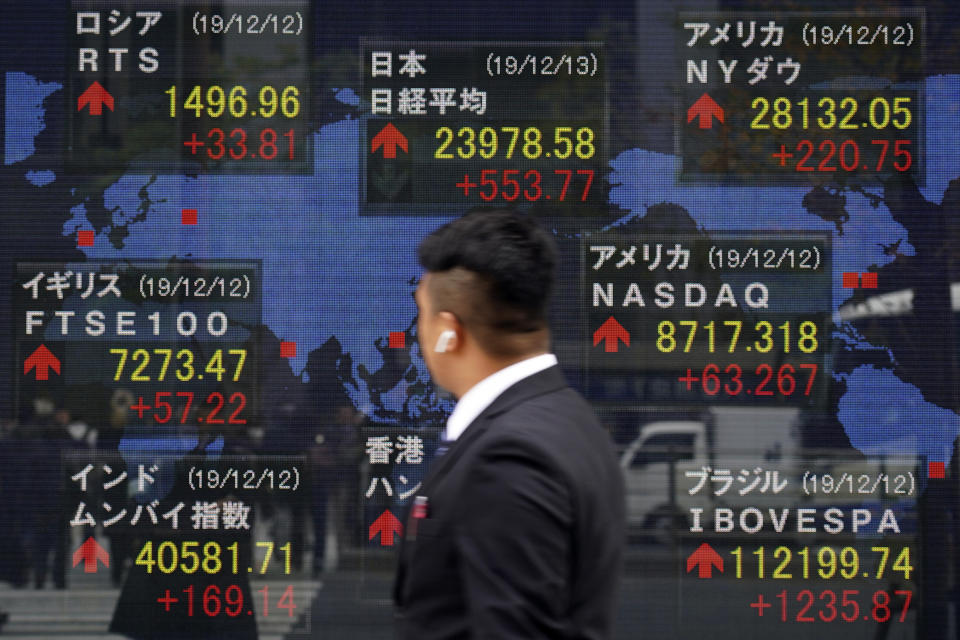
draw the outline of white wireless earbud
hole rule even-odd
[[[434,351],[438,353],[444,353],[447,349],[451,340],[452,340],[456,337],[456,333],[452,330],[444,330],[438,338]]]

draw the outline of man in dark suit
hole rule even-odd
[[[439,229],[422,241],[418,255],[426,271],[417,290],[419,344],[434,381],[459,399],[447,423],[448,452],[433,462],[408,512],[394,590],[398,637],[404,640],[461,639],[602,639],[610,636],[624,537],[624,494],[621,474],[609,439],[585,400],[568,386],[550,350],[546,313],[557,253],[551,237],[528,218],[508,211],[474,211]]]

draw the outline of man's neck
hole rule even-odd
[[[539,350],[537,351],[507,358],[496,358],[486,357],[479,359],[477,363],[469,368],[470,372],[469,377],[464,380],[457,390],[451,390],[455,397],[459,399],[468,391],[481,381],[501,370],[512,365],[537,356],[549,353],[549,350]]]

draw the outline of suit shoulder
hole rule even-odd
[[[509,426],[511,431],[520,437],[533,437],[538,439],[547,433],[552,438],[564,439],[586,434],[594,436],[605,435],[598,419],[593,410],[583,397],[573,389],[567,387],[536,396],[511,407],[493,419],[495,424]]]
[[[546,464],[568,466],[571,457],[586,456],[593,459],[595,463],[605,465],[612,457],[612,447],[609,436],[603,428],[589,404],[573,389],[566,387],[527,399],[490,418],[492,423],[484,445],[487,454],[508,453],[512,455],[536,457]]]

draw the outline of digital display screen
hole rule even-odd
[[[559,256],[549,315],[552,348],[566,381],[586,399],[608,434],[625,488],[626,535],[610,638],[946,639],[960,637],[960,321],[960,5],[950,2],[819,0],[364,2],[293,0],[9,0],[2,8],[3,146],[0,257],[0,638],[220,639],[393,638],[396,625],[392,587],[410,520],[425,514],[424,478],[447,448],[443,429],[458,399],[433,381],[418,339],[419,243],[435,229],[476,209],[511,209],[536,220],[554,238]]]

